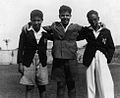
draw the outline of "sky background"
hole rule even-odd
[[[89,10],[95,10],[99,12],[100,20],[101,21],[106,25],[106,27],[110,29],[115,45],[120,45],[120,4],[120,0],[0,0],[0,46],[2,49],[6,49],[6,46],[4,41],[2,40],[7,39],[9,39],[10,40],[8,44],[8,49],[14,49],[18,47],[19,35],[20,35],[22,26],[29,22],[29,15],[31,11],[35,9],[39,9],[43,11],[44,15],[44,20],[43,25],[51,25],[51,23],[55,21],[59,21],[58,15],[59,15],[58,11],[60,6],[63,5],[67,5],[71,7],[72,9],[72,15],[71,22],[76,23],[77,23],[84,26],[87,25],[89,25],[87,21],[86,15]],[[84,41],[82,41],[78,43],[79,46],[84,45]]]

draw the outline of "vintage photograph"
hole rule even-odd
[[[120,98],[120,32],[120,7],[120,0],[0,0],[0,98]]]

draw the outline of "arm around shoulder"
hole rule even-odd
[[[53,33],[52,28],[49,24],[49,26],[43,26],[43,29],[46,31],[45,36],[47,39],[53,41]]]
[[[77,41],[84,40],[85,38],[86,31],[86,27],[80,26],[78,26],[78,34],[79,34],[77,38]]]

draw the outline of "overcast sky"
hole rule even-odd
[[[106,27],[110,29],[112,34],[115,45],[120,45],[120,6],[120,0],[0,0],[0,47],[2,47],[2,49],[6,49],[6,46],[4,41],[2,40],[6,39],[10,39],[8,46],[9,49],[14,49],[18,47],[19,34],[20,36],[22,26],[26,24],[29,20],[30,17],[29,16],[30,12],[35,9],[39,9],[43,11],[44,15],[44,20],[43,25],[49,25],[53,22],[57,20],[59,21],[58,14],[59,7],[62,5],[67,5],[71,7],[72,9],[72,17],[71,22],[80,24],[81,25],[89,25],[87,21],[86,15],[89,10],[93,9],[99,12],[100,20],[101,21],[105,24],[106,24]],[[81,44],[81,43],[82,42],[78,43]]]

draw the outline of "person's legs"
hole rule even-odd
[[[40,98],[46,98],[46,86],[48,83],[48,74],[47,65],[46,67],[42,67],[41,63],[40,65],[39,63],[39,68],[37,68],[36,73],[35,79],[37,87],[38,87],[39,97]]]
[[[76,98],[76,94],[75,81],[67,81],[68,94],[68,97],[71,98]]]
[[[56,92],[57,98],[64,98],[65,91],[66,85],[65,75],[64,70],[65,60],[63,59],[57,59],[53,58],[53,63],[51,76],[52,80],[56,81],[57,83],[57,94]]]
[[[96,65],[96,79],[98,87],[98,91],[99,91],[100,98],[114,98],[114,86],[112,78],[110,71],[108,67],[107,60],[103,53],[102,53],[99,51],[97,51],[96,54],[96,62],[97,60]]]
[[[64,98],[65,94],[66,83],[62,81],[58,82],[57,83],[57,98]]]
[[[70,69],[71,66],[77,66],[72,64],[77,64],[75,63],[77,62],[74,63],[74,60],[66,60],[64,70],[66,79],[66,83],[68,90],[68,97],[71,98],[76,98],[76,92],[75,81],[73,80],[72,71],[72,70],[76,70],[74,69]],[[73,62],[72,63],[72,61],[73,61]]]
[[[34,85],[27,85],[26,87],[25,98],[33,98],[34,89]]]
[[[39,85],[37,86],[38,88],[39,94],[39,98],[46,98],[46,86],[44,85]]]
[[[35,69],[33,64],[31,64],[30,67],[28,67],[24,66],[24,74],[20,80],[20,84],[21,84],[26,86],[25,97],[26,98],[32,98],[33,96],[34,91],[35,79]]]
[[[95,98],[96,92],[95,79],[95,59],[94,57],[90,66],[89,66],[86,72],[86,76],[87,86],[87,94],[88,98]]]

